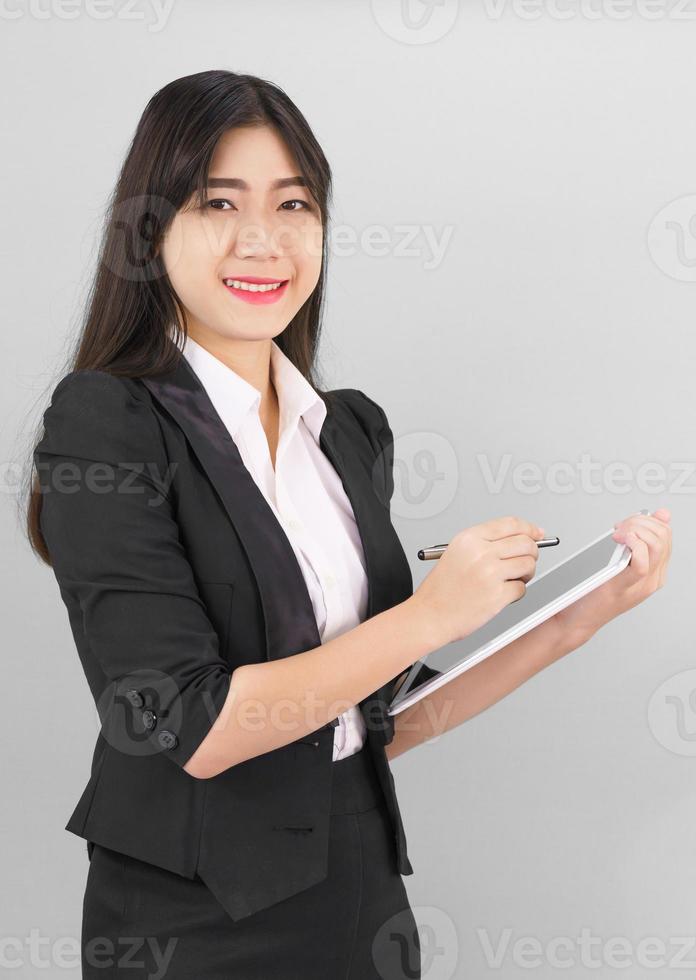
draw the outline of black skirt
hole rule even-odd
[[[367,746],[357,753],[334,763],[327,879],[235,923],[199,878],[191,879],[96,844],[89,845],[92,853],[84,895],[81,944],[83,980],[107,980],[112,977],[146,980],[418,980],[421,976],[420,945],[416,923],[396,861],[395,843],[385,802]]]

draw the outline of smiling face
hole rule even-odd
[[[284,330],[312,293],[321,274],[323,230],[319,211],[286,144],[271,126],[238,127],[225,133],[216,146],[210,166],[207,199],[202,209],[193,198],[175,217],[162,243],[162,258],[174,290],[186,310],[190,336],[202,343],[221,340],[261,340],[275,337]],[[281,282],[280,288],[249,289],[250,284]]]

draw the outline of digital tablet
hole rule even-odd
[[[527,585],[525,594],[505,607],[488,622],[463,639],[433,652],[413,665],[391,702],[388,711],[389,715],[395,715],[450,681],[613,577],[629,564],[631,553],[630,547],[613,540],[614,526],[584,547],[532,579]],[[649,514],[649,510],[641,510],[640,514]]]

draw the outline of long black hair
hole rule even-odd
[[[141,116],[107,207],[99,254],[77,343],[62,373],[84,369],[102,370],[119,376],[142,377],[166,372],[174,367],[187,334],[185,311],[174,291],[161,258],[160,244],[176,213],[194,197],[202,207],[205,203],[209,166],[220,136],[235,126],[272,125],[295,158],[326,230],[331,200],[331,170],[323,152],[307,122],[292,100],[276,84],[255,76],[222,70],[209,70],[178,78],[154,93]],[[275,341],[321,396],[325,397],[314,374],[324,301],[328,247],[324,233],[320,277],[310,297]],[[52,564],[39,525],[41,494],[32,461],[26,510],[26,527],[32,550],[47,564]]]

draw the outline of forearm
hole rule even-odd
[[[589,637],[568,637],[553,620],[549,619],[454,679],[395,716],[394,738],[385,750],[390,760],[421,743],[456,727],[500,700],[541,670],[583,644]]]
[[[283,659],[243,665],[234,670],[227,699],[211,730],[184,768],[192,775],[203,778],[215,775],[238,763],[281,747],[318,729],[398,675],[417,660],[443,645],[443,640],[429,629],[429,621],[411,597],[320,646]]]

